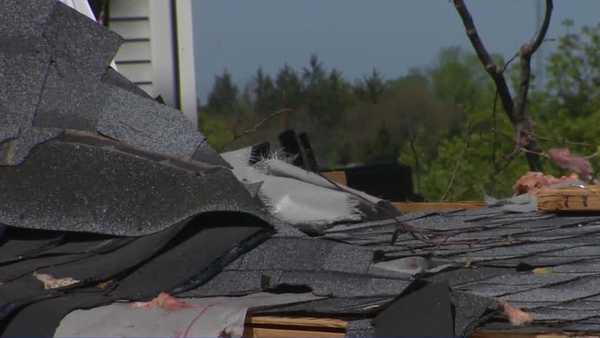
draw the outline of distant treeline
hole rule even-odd
[[[412,166],[417,190],[431,200],[455,200],[482,199],[484,194],[503,196],[510,194],[513,182],[528,169],[522,156],[510,156],[514,149],[513,131],[500,105],[496,103],[494,86],[473,53],[454,47],[441,50],[432,66],[410,70],[406,76],[388,80],[375,69],[363,78],[353,82],[346,79],[340,70],[326,68],[315,55],[302,70],[284,66],[273,77],[258,69],[252,81],[241,88],[236,85],[227,71],[216,77],[213,87],[199,114],[199,123],[212,145],[221,151],[274,139],[285,127],[308,132],[321,167],[336,167],[356,163],[399,161]],[[559,39],[557,49],[547,60],[546,83],[545,88],[534,88],[529,105],[543,147],[569,146],[573,151],[587,154],[595,152],[600,140],[600,128],[597,123],[600,117],[600,26],[584,27],[579,33],[569,33]],[[558,172],[547,162],[548,173]],[[290,112],[277,114],[283,108]],[[494,56],[501,62],[502,56]]]

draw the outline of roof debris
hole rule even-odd
[[[534,320],[534,316],[515,307],[506,302],[499,302],[499,305],[502,310],[504,314],[512,325],[517,326],[521,326],[532,323]]]
[[[572,215],[542,214],[531,208],[532,196],[501,201],[480,209],[402,215],[379,205],[385,201],[341,186],[274,158],[257,164],[249,148],[220,156],[179,112],[155,101],[109,67],[122,39],[56,0],[3,0],[0,9],[0,63],[4,64],[0,87],[0,335],[49,337],[60,332],[73,336],[82,331],[108,336],[140,336],[151,333],[167,335],[185,319],[191,335],[209,332],[198,329],[210,324],[214,336],[224,332],[241,337],[247,309],[254,308],[255,313],[333,315],[356,319],[352,326],[361,332],[403,334],[394,313],[424,314],[411,323],[410,334],[417,336],[433,331],[445,335],[467,336],[473,328],[506,323],[485,313],[503,314],[513,326],[542,325],[551,322],[554,328],[581,331],[600,324],[600,215]],[[557,164],[579,175],[559,178],[529,172],[514,185],[517,192],[534,194],[548,185],[581,183],[576,177],[587,178],[592,168],[585,159],[558,148],[548,153]],[[101,324],[80,328],[81,321],[72,318],[92,318]],[[162,309],[167,311],[134,311],[130,308]]]
[[[167,311],[175,311],[192,307],[192,305],[174,297],[165,292],[161,292],[157,297],[148,302],[135,302],[130,305],[133,308],[149,309],[156,308],[160,308]]]
[[[76,280],[70,277],[60,278],[55,278],[49,274],[41,274],[34,272],[33,275],[35,278],[42,282],[45,290],[56,289],[71,286],[76,284],[80,282],[79,280]]]
[[[539,172],[528,172],[528,173],[520,177],[514,185],[513,188],[516,194],[527,194],[535,195],[540,192],[544,188],[562,185],[561,186],[585,184],[580,180],[578,175],[574,173],[569,176],[563,176],[559,178]]]

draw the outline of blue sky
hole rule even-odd
[[[339,68],[349,80],[368,74],[374,66],[388,79],[405,74],[410,68],[430,65],[441,48],[451,46],[470,47],[460,20],[450,0],[194,0],[194,31],[196,66],[199,95],[204,100],[215,76],[227,68],[239,84],[250,80],[259,66],[269,73],[273,73],[286,63],[297,68],[303,67],[312,53],[316,53],[326,66]],[[509,56],[513,54],[525,40],[530,39],[535,32],[536,0],[471,0],[467,3],[489,51]],[[555,0],[555,10],[548,38],[556,37],[565,32],[560,22],[568,18],[574,20],[576,26],[600,23],[600,0]],[[545,45],[544,54],[549,54],[556,42],[549,41]]]

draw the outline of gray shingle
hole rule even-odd
[[[358,273],[367,273],[373,258],[372,251],[362,248],[329,241],[309,238],[272,238],[226,267],[230,270],[271,270],[294,271],[332,271]]]
[[[178,294],[178,297],[202,297],[225,296],[235,296],[256,293],[263,291],[263,272],[259,271],[223,271],[203,285],[195,289]],[[277,272],[269,272],[277,278]]]
[[[205,139],[203,143],[202,141],[194,152],[192,156],[192,160],[199,161],[215,165],[223,166],[228,168],[232,168],[230,164],[223,159],[208,143]]]
[[[413,282],[408,280],[394,279],[376,278],[366,275],[358,275],[341,273],[325,272],[284,272],[278,280],[271,279],[272,286],[283,285],[306,286],[310,287],[315,295],[321,296],[345,298],[358,297],[385,296],[396,296],[402,293]]]
[[[530,311],[536,321],[552,321],[556,322],[575,321],[583,320],[597,316],[600,310],[600,309],[585,310],[579,309],[538,309]]]
[[[21,131],[31,126],[32,121],[42,90],[48,70],[49,60],[49,54],[46,54],[43,46],[37,46],[33,45],[31,51],[9,54],[4,50],[0,51],[0,143],[8,139],[18,137]]]
[[[53,58],[62,74],[68,74],[72,72],[79,72],[98,80],[104,75],[122,42],[121,37],[82,14],[58,1],[45,27],[44,36],[52,48]]]
[[[66,231],[80,231],[129,236],[134,236],[154,233],[201,212],[220,211],[247,212],[260,217],[258,206],[228,169],[217,167],[210,169],[198,167],[196,172],[143,158],[139,153],[129,154],[122,150],[108,149],[80,143],[69,143],[53,140],[36,147],[30,154],[28,160],[18,167],[0,167],[0,199],[4,203],[0,211],[0,223],[27,228]]]
[[[0,147],[0,165],[19,165],[25,160],[31,150],[37,145],[57,137],[63,132],[59,129],[47,128],[42,129],[38,128],[30,128],[22,132],[19,138],[10,141]]]
[[[300,304],[284,305],[256,311],[256,313],[265,315],[268,314],[278,315],[287,314],[326,314],[330,315],[333,313],[341,315],[361,315],[375,313],[394,299],[391,297],[356,297],[354,298],[330,298],[308,302]]]
[[[56,0],[2,0],[0,3],[0,36],[4,39],[16,38],[18,39],[37,38],[41,37],[46,23],[56,3]]]
[[[106,100],[106,95],[108,91],[107,87],[100,82],[85,76],[80,76],[73,73],[69,74],[61,73],[54,63],[50,68],[46,83],[42,93],[40,103],[33,124],[35,127],[70,129],[89,131],[95,132],[99,117],[101,108]]]
[[[513,294],[506,297],[507,300],[534,301],[540,301],[561,302],[572,301],[596,295],[600,295],[600,277],[588,277],[561,285],[544,288],[539,288],[523,292]]]
[[[181,112],[167,106],[116,87],[111,87],[108,91],[104,107],[103,106],[97,130],[102,134],[147,151],[165,154],[189,159],[205,139],[203,135],[194,128]]]

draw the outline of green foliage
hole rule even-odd
[[[274,141],[283,128],[293,128],[308,132],[321,166],[325,168],[360,163],[398,161],[412,166],[416,190],[430,200],[481,200],[485,194],[501,197],[511,195],[514,181],[527,172],[527,163],[522,155],[514,156],[514,130],[496,99],[495,87],[475,55],[455,47],[442,49],[431,67],[412,70],[407,75],[394,79],[385,79],[376,70],[354,83],[349,83],[337,69],[329,69],[313,54],[306,67],[298,71],[286,65],[272,77],[259,69],[251,82],[241,94],[227,72],[217,77],[207,104],[199,115],[200,125],[212,145],[221,151],[265,141]],[[536,88],[530,93],[529,110],[534,119],[536,134],[543,149],[566,146],[576,153],[587,155],[596,152],[600,143],[600,128],[593,127],[600,118],[600,26],[586,27],[579,33],[570,33],[560,38],[558,48],[548,61],[548,88]],[[291,108],[293,112],[264,119],[281,108]],[[549,174],[565,174],[546,162]],[[504,61],[500,56],[493,56],[500,65]],[[597,156],[593,163],[597,168],[600,164]],[[248,133],[243,130],[252,130],[258,125],[257,131]]]
[[[212,113],[225,114],[235,111],[238,107],[237,105],[239,89],[233,82],[230,74],[226,69],[221,76],[215,76],[214,86],[208,98],[208,103],[206,110]]]
[[[355,82],[354,89],[354,94],[361,100],[373,104],[377,104],[381,96],[385,93],[386,89],[386,84],[384,80],[376,69],[373,69],[372,73],[356,83]]]
[[[579,34],[569,33],[559,38],[558,50],[550,57],[548,71],[550,73],[549,88],[559,103],[563,108],[568,109],[570,114],[574,116],[580,116],[588,114],[599,104],[600,90],[600,24],[593,27],[584,26]],[[573,22],[565,22],[565,26],[571,27]]]

